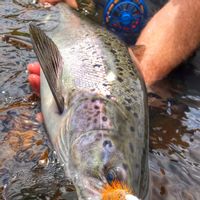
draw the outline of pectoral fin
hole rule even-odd
[[[36,26],[32,24],[30,24],[29,28],[33,45],[33,48],[35,52],[48,83],[52,93],[55,99],[59,112],[62,113],[64,109],[64,99],[62,93],[62,84],[61,80],[63,64],[62,58],[58,49],[54,42],[39,28]]]

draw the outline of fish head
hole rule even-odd
[[[132,162],[132,158],[124,155],[127,153],[126,146],[124,146],[122,141],[120,141],[115,131],[111,130],[92,130],[83,135],[74,142],[71,149],[71,160],[73,164],[70,171],[75,170],[75,178],[76,176],[75,185],[77,186],[77,190],[81,199],[89,199],[90,197],[93,199],[102,199],[102,195],[107,193],[107,191],[111,191],[108,185],[116,191],[117,190],[124,195],[125,200],[125,195],[134,192],[132,187],[133,171],[134,170],[131,166]]]

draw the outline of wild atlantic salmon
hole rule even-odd
[[[43,31],[32,24],[30,26],[30,32],[33,44],[34,50],[40,63],[43,72],[41,75],[41,102],[46,128],[51,141],[60,160],[64,165],[66,176],[70,178],[75,185],[79,199],[94,199],[96,200],[105,199],[112,194],[107,194],[114,188],[118,194],[118,198],[110,196],[108,199],[134,199],[133,195],[126,195],[130,192],[142,200],[148,199],[149,181],[148,154],[148,119],[147,98],[144,83],[136,68],[136,64],[130,58],[126,45],[114,35],[102,27],[97,25],[83,16],[72,10],[65,3],[60,3],[57,5],[60,12],[60,22],[58,27],[46,35]]]

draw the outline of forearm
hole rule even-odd
[[[144,77],[146,84],[149,85],[156,81],[161,79],[165,76],[172,70],[192,53],[198,46],[200,42],[200,1],[196,0],[171,0],[156,14],[152,18],[142,32],[137,41],[136,45],[145,45],[145,50],[143,55],[140,55],[139,64],[140,62],[139,68]]]

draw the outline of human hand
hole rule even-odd
[[[63,1],[65,2],[71,7],[76,9],[77,7],[78,9],[78,6],[76,2],[76,0],[65,0]],[[49,3],[53,5],[57,3],[62,2],[63,0],[39,0],[40,3]]]
[[[175,0],[170,0],[167,4],[156,13],[147,24],[140,35],[135,45],[145,45],[145,51],[139,51],[137,50],[135,55],[135,50],[130,50],[130,53],[134,60],[138,59],[138,67],[144,79],[147,86],[151,86],[157,81],[162,79],[166,76],[182,62],[188,58],[191,54],[200,44],[200,21],[196,20],[200,18],[200,1],[192,0],[181,0],[183,1]]]
[[[35,94],[36,93],[39,97],[40,93],[40,64],[37,62],[32,63],[28,64],[27,69],[29,74],[28,77],[28,81],[31,86],[31,87]]]

